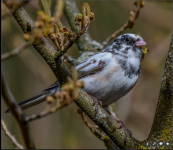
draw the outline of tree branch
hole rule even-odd
[[[65,48],[61,51],[59,53],[57,57],[57,59],[58,59],[65,54],[70,47],[80,38],[82,34],[77,34],[72,41],[71,39],[68,44],[67,43],[67,47],[66,45]]]
[[[128,28],[132,28],[133,25],[135,20],[136,20],[139,14],[141,8],[143,7],[144,3],[143,1],[139,2],[135,2],[135,5],[137,5],[137,7],[136,11],[131,10],[130,13],[130,15],[128,19],[124,25],[119,29],[116,31],[102,43],[104,46],[104,47],[108,46],[110,42],[114,39],[121,33],[126,29]]]
[[[67,54],[66,53],[65,59],[67,59],[67,61],[71,64],[75,66],[80,64],[80,63],[84,61],[88,58],[95,54],[95,52],[91,51],[85,51],[76,59]]]
[[[99,133],[96,128],[96,125],[95,127],[89,123],[85,117],[85,114],[82,110],[78,109],[78,113],[82,116],[81,117],[85,124],[94,135],[96,135],[96,137],[97,137],[101,140],[103,140],[105,137],[104,138],[103,134]],[[101,130],[101,132],[102,132],[102,131]]]
[[[26,117],[26,120],[29,121],[33,121],[37,119],[39,119],[46,116],[51,114],[57,111],[58,110],[59,110],[67,106],[73,102],[73,100],[69,101],[67,101],[63,104],[59,104],[49,109],[50,108],[46,109],[40,113],[39,114],[35,114],[31,116]],[[47,106],[50,107],[49,103]],[[56,101],[58,101],[57,99]]]
[[[2,89],[2,95],[6,104],[10,107],[12,112],[18,123],[20,127],[22,134],[26,147],[26,148],[30,149],[34,149],[35,147],[32,136],[30,130],[30,128],[28,124],[25,119],[25,115],[23,113],[21,109],[17,104],[7,84],[5,80],[4,75],[1,69],[1,73]]]
[[[67,54],[66,55],[65,53],[64,58],[66,61],[67,62],[74,66],[76,66],[81,63],[77,60],[79,59],[76,59],[71,56]]]
[[[102,50],[103,48],[102,44],[92,39],[89,33],[87,31],[76,43],[80,51],[80,52],[85,51],[91,50],[93,51]],[[72,30],[74,32],[77,34],[78,32],[78,28],[75,24],[74,18],[79,14],[81,14],[77,6],[75,1],[72,1],[68,0],[70,1],[65,1],[65,4],[64,11],[69,23]]]
[[[67,83],[67,76],[70,74],[63,62],[61,58],[57,60],[58,53],[51,44],[47,41],[45,37],[43,37],[38,41],[37,39],[33,44],[34,47],[45,60],[52,70],[57,78],[58,78],[61,85],[63,85],[66,81]],[[20,7],[13,15],[17,22],[18,22],[24,33],[31,30],[31,33],[34,32],[34,23],[33,21],[28,14],[24,9],[23,7]],[[3,1],[8,8],[11,9],[11,8],[8,4],[6,0]],[[13,5],[17,5],[19,3],[13,3]]]
[[[163,141],[172,141],[173,133],[173,91],[173,34],[172,36],[168,53],[162,78],[158,102],[157,106],[153,123],[149,136],[147,140],[150,141],[154,141],[158,140]],[[169,148],[172,149],[173,149],[173,143]],[[160,147],[156,147],[157,150]],[[166,149],[167,149],[167,147],[163,147]]]
[[[144,145],[140,142],[134,138],[128,136],[126,141],[126,145],[124,145],[124,143],[125,133],[123,129],[117,129],[119,126],[119,125],[114,118],[107,113],[103,108],[99,106],[98,109],[97,114],[95,114],[95,106],[93,106],[93,99],[84,91],[82,89],[78,98],[75,102],[88,116],[96,125],[100,127],[113,142],[119,147],[125,149],[145,149]],[[116,128],[116,131],[115,129]]]
[[[96,126],[94,127],[89,123],[85,117],[85,114],[82,110],[78,109],[79,115],[80,113],[83,120],[86,125],[94,135],[104,142],[104,143],[108,150],[109,149],[121,149],[113,142],[112,141],[105,133],[104,134],[102,130],[101,132],[101,128],[99,133],[98,130]]]
[[[4,121],[2,120],[1,119],[1,124],[2,128],[4,131],[7,137],[11,140],[14,145],[15,146],[20,149],[25,149],[23,146],[18,143],[14,136],[12,136],[7,127]]]
[[[2,20],[13,15],[21,6],[25,4],[26,5],[29,1],[24,0],[19,3],[17,4],[19,5],[14,5],[16,6],[12,9],[10,10],[12,11],[8,12],[4,13],[1,17],[1,21]],[[11,5],[14,3],[11,1],[6,2],[9,4],[7,5]]]
[[[25,42],[24,44],[17,48],[16,48],[13,50],[7,53],[2,54],[1,57],[1,61],[5,60],[20,53],[30,46],[31,46],[31,43],[29,42]]]

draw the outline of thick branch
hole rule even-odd
[[[173,34],[172,36],[168,53],[166,61],[165,66],[163,73],[163,76],[161,82],[161,86],[159,96],[159,98],[155,114],[154,120],[149,137],[148,138],[149,141],[154,141],[158,140],[163,141],[172,141],[173,133]],[[170,147],[168,147],[173,149],[173,145]],[[158,148],[157,146],[156,150]]]
[[[19,3],[17,4],[19,5],[14,5],[16,6],[12,9],[10,10],[12,11],[8,12],[4,13],[1,17],[1,21],[2,20],[13,15],[21,6],[28,3],[30,1],[26,1],[24,0]],[[10,6],[13,2],[9,1],[9,3],[7,2]]]
[[[32,136],[30,130],[30,128],[28,124],[25,119],[25,115],[23,113],[21,109],[17,104],[8,86],[6,82],[2,71],[1,70],[2,74],[1,72],[2,89],[2,95],[6,104],[11,108],[11,110],[19,125],[22,133],[25,144],[28,149],[33,149],[35,148]]]
[[[75,102],[89,117],[92,121],[102,129],[106,134],[118,147],[126,149],[145,149],[145,148],[142,143],[142,142],[137,141],[135,138],[131,137],[128,136],[127,139],[125,147],[124,144],[125,133],[123,129],[117,129],[120,126],[119,125],[114,118],[107,113],[104,109],[99,106],[97,114],[95,114],[95,106],[93,106],[93,101],[92,99],[85,91],[81,90],[79,97]],[[113,129],[115,129],[116,127],[116,130]]]
[[[40,41],[36,40],[33,45],[34,47],[40,54],[45,60],[52,70],[57,78],[60,79],[59,81],[61,85],[65,82],[67,81],[67,76],[69,73],[67,69],[62,69],[67,67],[63,64],[62,59],[56,59],[58,55],[58,53],[53,47],[46,39],[44,36]],[[25,8],[21,7],[12,15],[14,16],[16,20],[19,24],[23,31],[24,32],[30,31],[31,29],[31,32],[35,30],[34,27],[34,23],[33,21],[28,14],[24,9]],[[3,1],[10,10],[11,8],[8,4],[6,0]],[[14,4],[12,5],[16,5],[18,4]]]

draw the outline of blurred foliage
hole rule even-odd
[[[134,137],[139,140],[143,140],[147,138],[150,131],[158,98],[161,80],[172,31],[172,2],[151,2],[145,1],[145,6],[141,11],[137,20],[136,20],[133,28],[125,30],[124,33],[128,33],[130,32],[136,34],[140,33],[147,43],[147,47],[151,50],[146,54],[140,74],[139,79],[133,90],[117,102],[117,110],[119,118],[123,121],[127,128],[132,131]],[[103,143],[93,135],[85,125],[81,118],[77,113],[77,105],[72,104],[56,113],[31,123],[31,127],[36,146],[41,149],[44,148],[105,148]],[[18,102],[33,96],[37,94],[53,83],[56,79],[49,67],[32,46],[19,55],[1,63],[4,70],[8,84],[14,96]],[[87,1],[95,15],[95,21],[93,21],[88,30],[94,40],[101,42],[103,41],[117,29],[121,27],[129,17],[128,11],[133,8],[133,1]],[[10,17],[2,21],[1,25],[2,49],[2,53],[8,52],[24,43],[23,35],[22,31],[14,19]],[[13,117],[3,114],[7,107],[2,100],[1,105],[1,117],[6,123],[10,132],[13,133],[20,144],[24,145],[19,131],[19,127]],[[41,9],[39,6],[38,1],[31,1],[25,6],[26,10],[32,18],[33,20],[37,20],[37,11]],[[1,148],[14,148],[14,147],[7,137],[1,131]],[[38,113],[44,109],[46,103],[43,103],[25,111],[26,114],[33,114]],[[67,53],[76,58],[79,56],[78,50],[74,44]],[[61,20],[63,25],[70,29],[67,21],[65,15],[62,15]],[[52,1],[51,8],[51,13],[55,11],[56,1]],[[81,1],[76,1],[81,10],[82,3]],[[1,12],[5,10],[2,8]],[[72,67],[69,64],[68,67]]]

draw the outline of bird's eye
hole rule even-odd
[[[127,43],[129,41],[131,40],[128,38],[126,38]]]

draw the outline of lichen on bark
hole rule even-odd
[[[147,140],[152,141],[173,141],[173,34],[170,43],[169,49],[165,64],[165,67],[163,71],[163,75],[162,77],[160,90],[158,102],[157,106],[153,123],[150,134]],[[170,148],[173,149],[173,142]],[[167,148],[169,147],[165,147],[163,148]],[[158,148],[160,147],[155,147]]]

